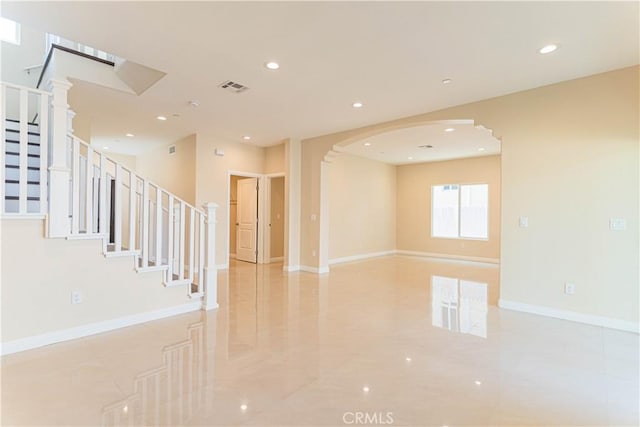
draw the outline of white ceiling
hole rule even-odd
[[[501,154],[501,142],[493,136],[491,131],[481,126],[475,126],[472,121],[454,121],[458,123],[438,123],[395,130],[376,135],[351,144],[340,151],[375,160],[397,165],[447,160],[461,158]]]
[[[251,135],[251,144],[272,145],[288,137],[307,138],[430,111],[637,64],[639,63],[639,2],[163,2],[3,2],[2,15],[27,25],[75,40],[167,73],[166,77],[138,97],[80,83],[72,91],[73,108],[91,118],[92,138],[103,143],[119,139],[124,150],[134,153],[196,132],[241,143],[243,135]],[[251,88],[242,94],[230,94],[216,86],[230,78]],[[536,51],[550,42],[561,45],[556,52],[543,56]],[[268,71],[262,64],[273,59],[282,65],[279,71]],[[405,136],[414,143],[422,138],[412,129]],[[168,122],[158,122],[155,117],[161,114],[169,116]],[[199,100],[199,108],[188,107],[188,100]],[[365,105],[357,110],[350,106],[357,99]],[[454,81],[447,86],[440,82],[447,77]],[[129,131],[137,137],[123,137]]]

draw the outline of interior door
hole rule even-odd
[[[258,193],[257,188],[258,182],[257,178],[240,179],[237,183],[237,200],[236,257],[238,260],[257,263],[257,223]]]

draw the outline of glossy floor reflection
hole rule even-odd
[[[2,358],[2,425],[80,425],[84,426],[189,425],[285,425],[289,426],[336,425],[603,425],[638,425],[638,335],[498,309],[499,275],[498,268],[431,262],[421,259],[390,257],[332,267],[331,274],[283,273],[280,264],[265,266],[238,263],[220,274],[220,310],[208,313],[196,312]]]

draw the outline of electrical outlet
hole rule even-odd
[[[575,293],[575,284],[566,282],[568,283],[565,283],[565,294],[570,295],[576,294]]]
[[[82,294],[78,291],[72,291],[71,298],[71,303],[74,304],[78,304],[82,303]]]
[[[523,228],[527,228],[528,226],[528,217],[524,216],[520,216],[519,219],[519,227]]]

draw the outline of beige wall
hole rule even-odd
[[[284,199],[285,181],[284,177],[276,177],[271,179],[271,187],[270,222],[270,256],[272,259],[282,257],[284,256],[284,229],[285,207]]]
[[[281,173],[285,171],[285,144],[281,142],[281,144],[273,146],[266,147],[264,150],[264,168],[263,170],[265,174],[277,173]]]
[[[329,167],[329,260],[393,250],[396,246],[396,167],[391,165],[347,154],[342,154],[331,161]]]
[[[102,151],[106,156],[120,163],[124,166],[130,170],[137,172],[137,157],[135,156],[127,155],[118,153],[114,153],[109,151]],[[143,177],[148,177],[144,174],[142,174]],[[156,180],[151,180],[154,181]]]
[[[492,130],[502,141],[501,296],[504,300],[639,323],[639,283],[640,259],[638,219],[639,215],[639,66],[623,69],[412,117],[303,141],[302,160],[302,263],[309,261],[309,252],[320,240],[318,221],[309,225],[309,213],[321,210],[320,164],[333,145],[349,144],[382,131],[436,120],[469,119]],[[609,218],[625,218],[626,231],[609,231]],[[576,283],[576,295],[564,295],[563,288],[566,281]],[[528,216],[529,228],[518,228],[518,216]]]
[[[265,160],[263,148],[247,144],[225,141],[210,135],[204,135],[198,134],[196,152],[196,179],[197,183],[196,194],[196,202],[198,207],[207,202],[214,202],[218,204],[216,235],[216,264],[226,264],[229,251],[227,245],[227,236],[229,232],[229,172],[242,172],[259,174],[263,173]],[[218,156],[214,154],[216,147],[224,151],[224,156]]]
[[[44,220],[2,219],[0,223],[1,231],[1,261],[0,270],[2,305],[2,343],[27,337],[166,308],[190,302],[186,287],[168,288],[162,285],[162,272],[135,273],[133,257],[105,258],[102,253],[102,241],[96,240],[44,239]],[[80,291],[84,300],[81,304],[71,305],[71,291]],[[33,262],[37,262],[37,268],[33,268]]]
[[[194,205],[196,201],[196,135],[194,134],[173,143],[151,150],[136,157],[135,165],[139,175],[150,180],[183,199],[188,203]],[[168,147],[175,144],[176,150],[175,154],[169,154]]]
[[[500,255],[500,200],[501,196],[500,185],[500,155],[399,166],[397,170],[398,191],[397,196],[397,249],[448,255],[490,259],[498,262]],[[489,240],[448,239],[431,237],[431,189],[433,185],[449,184],[452,183],[487,183],[489,187]]]

